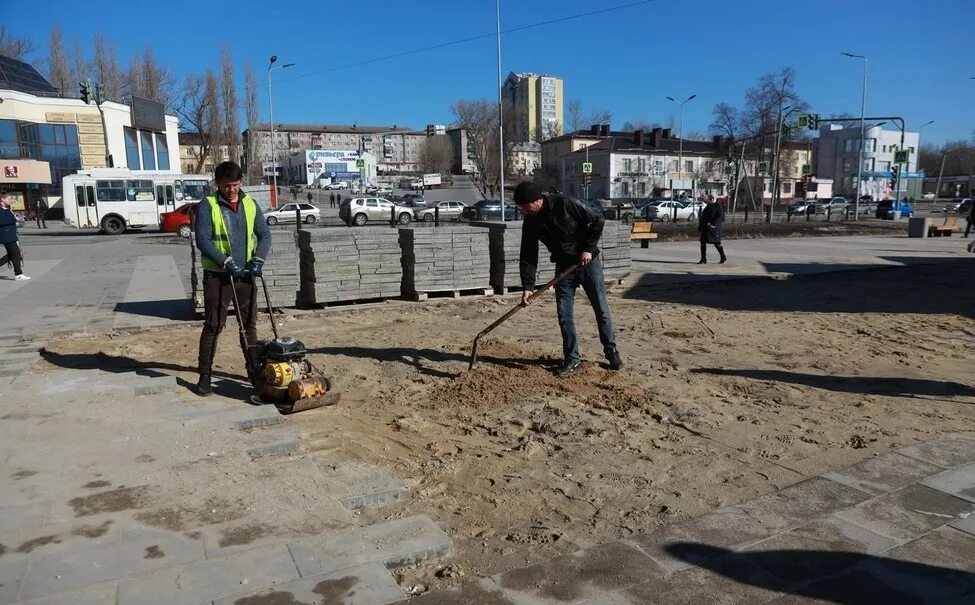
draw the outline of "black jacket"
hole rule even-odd
[[[720,244],[722,239],[722,224],[724,220],[724,212],[723,208],[719,203],[711,202],[705,206],[700,215],[698,229],[701,233],[701,242]]]
[[[595,256],[598,252],[597,245],[604,227],[604,218],[581,204],[560,195],[546,195],[545,209],[536,216],[526,216],[524,220],[520,254],[520,270],[522,286],[527,289],[534,289],[538,260],[538,241],[543,242],[551,254],[551,261],[562,267],[570,265],[576,261],[581,252],[589,252]]]
[[[0,207],[0,244],[7,243],[13,243],[18,241],[17,227],[18,223],[16,217],[11,210]]]

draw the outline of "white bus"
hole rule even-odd
[[[63,194],[64,222],[69,226],[81,228],[97,228],[108,234],[115,235],[121,234],[128,228],[150,228],[159,227],[161,214],[173,211],[183,204],[198,202],[212,191],[211,179],[203,175],[188,175],[157,173],[133,173],[126,169],[94,169],[63,177],[62,186]]]

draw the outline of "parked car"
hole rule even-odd
[[[614,202],[609,207],[601,206],[600,211],[603,216],[610,220],[618,220],[628,224],[634,217],[638,215],[635,205],[633,203],[625,201]]]
[[[642,217],[648,220],[668,221],[677,220],[685,220],[692,221],[697,218],[697,214],[694,208],[685,206],[682,202],[671,199],[666,199],[645,205]]]
[[[393,193],[393,189],[391,187],[383,185],[375,187],[375,195],[390,195]]]
[[[849,203],[846,198],[837,196],[828,200],[820,201],[815,204],[815,213],[818,214],[827,214],[825,213],[835,214],[844,212],[849,205]]]
[[[311,204],[303,203],[289,203],[280,207],[276,210],[269,210],[264,213],[267,224],[274,225],[279,223],[296,222],[296,208],[300,210],[301,219],[303,223],[313,224],[321,218],[320,210]]]
[[[458,201],[441,201],[435,203],[430,207],[425,208],[419,211],[417,218],[426,222],[432,222],[436,219],[436,214],[439,213],[439,220],[458,220],[467,206],[463,203]]]
[[[411,200],[411,206],[418,207],[427,207],[428,205],[421,194],[417,193],[407,193],[401,197],[405,200]]]
[[[339,208],[339,217],[349,225],[362,226],[371,221],[390,222],[394,215],[397,223],[404,225],[408,224],[415,218],[413,210],[407,206],[397,205],[385,198],[371,197],[355,197],[343,201]]]
[[[923,193],[922,198],[924,200],[935,200],[937,196],[934,192]]]
[[[189,238],[191,235],[191,213],[197,205],[197,202],[193,202],[182,205],[173,211],[160,214],[160,232],[175,233],[184,238]]]
[[[952,201],[952,210],[957,213],[962,214],[966,214],[970,212],[973,201],[973,198],[959,198]]]
[[[883,200],[878,202],[875,214],[875,218],[892,219],[895,211],[900,211],[902,217],[912,217],[914,209],[913,206],[907,202],[891,200]]]
[[[800,214],[815,214],[815,202],[808,200],[795,202],[788,207],[789,213],[793,215]]]
[[[463,209],[461,217],[470,220],[501,220],[501,202],[498,200],[480,200],[474,204]],[[514,205],[505,203],[504,216],[505,220],[519,220],[522,218],[521,214]]]
[[[345,181],[338,181],[325,185],[324,188],[328,190],[345,189],[349,189],[349,183]]]
[[[683,200],[685,207],[693,209],[696,215],[699,215],[700,213],[706,205],[706,203],[698,200]]]

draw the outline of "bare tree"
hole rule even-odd
[[[122,74],[119,68],[116,50],[113,46],[109,46],[106,42],[103,34],[99,32],[94,36],[92,67],[98,82],[100,83],[103,96],[106,100],[118,102],[122,102]]]
[[[448,174],[453,163],[454,151],[453,145],[449,137],[444,135],[432,136],[426,138],[420,151],[420,162],[421,168],[424,173],[435,173]]]
[[[195,158],[196,162],[195,173],[201,173],[207,158],[217,156],[215,149],[222,129],[217,77],[208,69],[205,76],[192,74],[186,77],[179,107],[177,111],[183,119],[182,126],[185,132],[196,134],[199,150]]]
[[[144,51],[142,62],[142,96],[148,99],[160,101],[160,74],[151,45],[147,45]]]
[[[569,100],[566,105],[566,122],[570,131],[574,131],[579,130],[588,126],[583,123],[582,104],[580,100]]]
[[[593,110],[590,115],[587,125],[600,124],[610,124],[612,120],[612,112],[608,110]]]
[[[70,94],[73,90],[67,58],[64,48],[64,44],[63,33],[60,26],[56,26],[50,31],[49,40],[48,79],[54,87],[58,88],[63,96]]]
[[[632,121],[627,121],[623,123],[622,128],[623,132],[624,131],[649,130],[653,127],[651,123],[647,120],[643,118],[638,118]]]
[[[566,123],[570,132],[588,128],[592,125],[596,125],[609,124],[612,119],[612,113],[607,110],[593,110],[587,116],[583,112],[582,103],[576,99],[568,103],[567,108],[568,113]]]
[[[499,180],[499,144],[498,137],[499,125],[497,104],[486,99],[469,100],[463,99],[456,102],[450,109],[456,120],[457,125],[467,131],[468,140],[472,150],[472,158],[485,186],[497,187]]]
[[[71,63],[70,67],[71,71],[71,75],[74,82],[80,83],[90,77],[91,66],[82,49],[80,40],[76,37],[73,41],[73,45]]]
[[[143,75],[142,62],[138,54],[134,54],[131,59],[129,67],[124,74],[122,91],[124,97],[130,99],[134,96],[144,97]]]
[[[260,121],[257,82],[252,65],[248,62],[244,66],[245,82],[245,111],[248,133],[248,143],[247,156],[248,176],[251,183],[258,182],[263,172],[257,157],[257,136],[255,130]]]
[[[918,156],[918,168],[925,171],[928,176],[936,176],[941,170],[942,156],[944,156],[944,175],[954,176],[971,174],[975,173],[975,141],[971,142],[961,139],[960,140],[948,141],[939,147],[931,145],[921,145]]]
[[[221,53],[221,86],[222,118],[224,126],[224,144],[228,147],[230,158],[239,162],[241,140],[239,119],[238,114],[239,106],[234,78],[234,72],[233,59],[229,47],[223,46]]]
[[[713,118],[709,128],[711,134],[737,138],[742,130],[742,123],[740,113],[738,109],[730,104],[725,102],[719,102],[714,107],[712,112]]]
[[[17,37],[7,30],[6,25],[0,24],[0,56],[4,56],[18,60],[22,60],[34,50],[33,45],[30,39]]]

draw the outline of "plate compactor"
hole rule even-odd
[[[240,344],[244,355],[248,378],[256,390],[255,403],[274,403],[282,413],[289,414],[313,409],[336,403],[341,395],[332,390],[331,381],[307,359],[307,351],[304,344],[296,338],[279,334],[267,286],[262,276],[251,276],[254,281],[260,280],[267,306],[274,336],[274,340],[259,340],[255,343],[249,343],[239,311],[240,307],[233,278],[231,282],[239,332]]]

